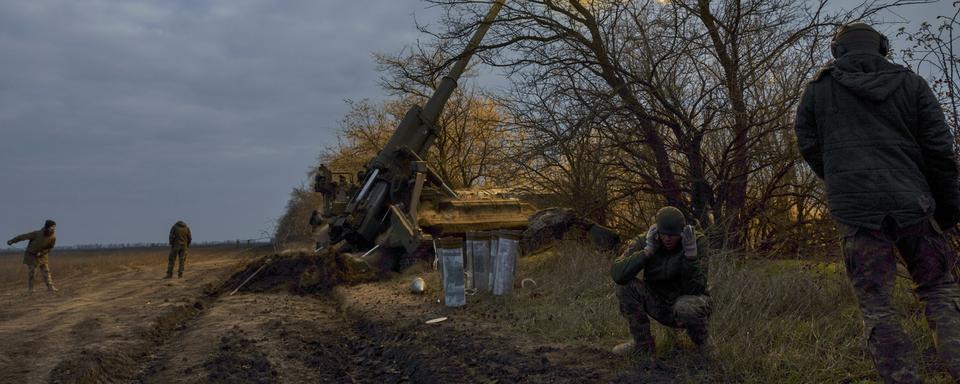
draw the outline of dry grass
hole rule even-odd
[[[842,266],[836,264],[792,261],[768,261],[734,262],[737,257],[722,254],[713,256],[710,265],[710,284],[715,306],[710,325],[715,350],[710,363],[705,366],[685,334],[654,323],[653,329],[658,345],[658,354],[687,382],[804,383],[868,383],[877,380],[865,344],[859,310]],[[538,283],[535,289],[517,289],[509,298],[478,296],[470,298],[470,310],[479,314],[494,313],[519,331],[537,335],[549,341],[610,347],[629,338],[626,323],[619,314],[613,283],[608,273],[614,255],[599,253],[570,242],[550,250],[521,259],[517,279],[532,278]],[[951,383],[945,372],[934,368],[936,359],[928,356],[934,344],[908,281],[899,281],[895,301],[907,330],[920,351],[925,351],[926,381],[932,383]],[[438,286],[439,281],[433,280],[429,285]]]
[[[53,251],[49,257],[51,271],[55,282],[61,280],[79,276],[153,268],[165,268],[169,252],[167,248],[149,248],[147,249],[119,249],[87,250]],[[27,268],[22,262],[22,253],[2,253],[0,257],[0,286],[26,286],[26,274]],[[206,259],[218,258],[224,255],[238,253],[236,248],[228,247],[222,248],[213,247],[209,248],[194,248],[190,250],[189,260],[196,261]]]

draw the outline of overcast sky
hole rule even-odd
[[[198,241],[259,238],[282,212],[291,188],[306,182],[305,173],[323,147],[334,143],[336,125],[346,111],[345,99],[383,99],[371,53],[395,52],[419,38],[413,21],[430,22],[436,13],[419,0],[182,0],[178,1],[40,0],[0,0],[0,239],[40,227],[46,217],[57,220],[59,244],[164,242],[171,223],[181,219],[190,224]],[[947,13],[949,0],[899,12],[908,18]]]

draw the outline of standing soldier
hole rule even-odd
[[[311,235],[315,242],[315,249],[318,250],[322,248],[326,247],[326,241],[321,241],[321,234],[319,229],[324,225],[322,213],[318,210],[314,210],[311,215],[309,219],[309,224],[311,228]]]
[[[336,194],[336,183],[333,182],[332,177],[332,173],[324,164],[320,164],[314,176],[314,191],[322,194],[324,209],[324,215],[332,215],[332,206],[334,198]]]
[[[46,220],[43,229],[20,235],[7,241],[7,246],[25,240],[29,240],[24,256],[23,263],[28,266],[28,292],[33,293],[34,278],[37,269],[39,269],[45,280],[48,290],[52,292],[60,291],[54,286],[48,263],[48,253],[54,248],[56,241],[56,223],[52,220]]]
[[[182,278],[186,259],[189,247],[192,242],[191,232],[188,226],[182,221],[177,221],[170,230],[169,238],[169,242],[171,249],[168,259],[168,265],[165,279],[172,278],[175,259],[179,259],[178,278]]]
[[[707,322],[711,309],[707,288],[707,264],[708,257],[705,237],[695,232],[692,226],[686,224],[685,218],[679,209],[667,205],[656,213],[656,223],[650,227],[645,236],[636,237],[612,266],[611,274],[617,285],[616,290],[621,315],[627,319],[633,340],[616,346],[612,352],[623,355],[634,352],[644,361],[656,364],[654,339],[650,329],[650,317],[667,327],[684,328],[691,339],[702,353],[708,348],[708,337]],[[642,281],[636,277],[642,271],[644,276]]]
[[[948,370],[955,380],[960,380],[960,289],[950,274],[955,258],[941,231],[956,226],[960,213],[959,172],[954,153],[954,139],[946,124],[938,101],[925,81],[909,70],[885,59],[890,47],[887,39],[867,24],[856,22],[839,27],[831,46],[835,60],[823,68],[808,84],[798,109],[795,127],[801,154],[819,178],[825,181],[829,209],[841,234],[844,262],[862,311],[868,346],[880,375],[888,383],[920,383],[919,366],[914,347],[901,327],[891,302],[891,296],[897,274],[897,249],[916,285],[916,293],[924,304],[928,323],[935,332],[939,351]]]

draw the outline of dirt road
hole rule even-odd
[[[56,294],[46,292],[41,281],[36,293],[28,296],[22,281],[11,281],[0,286],[0,358],[0,383],[37,383],[82,377],[81,370],[110,371],[110,375],[121,378],[133,376],[138,361],[175,328],[177,323],[198,312],[195,307],[205,295],[204,291],[214,287],[228,275],[239,261],[236,251],[198,250],[192,252],[185,279],[162,280],[165,267],[165,250],[145,251],[133,258],[125,257],[120,265],[101,264],[91,265],[76,260],[88,256],[54,254],[51,261],[55,281],[62,291]],[[20,267],[15,263],[6,263],[10,267]],[[91,362],[100,367],[86,366]]]
[[[243,292],[230,296],[224,281],[250,259],[226,252],[195,255],[184,280],[161,280],[164,265],[136,265],[94,274],[75,274],[60,280],[62,293],[25,295],[22,288],[6,287],[0,301],[0,383],[71,383],[75,382],[130,383],[383,383],[514,382],[537,383],[632,382],[670,382],[668,377],[642,376],[618,368],[617,359],[604,350],[542,343],[530,336],[511,332],[501,325],[511,319],[481,318],[436,304],[434,296],[415,296],[407,293],[401,280],[340,287],[321,295],[295,295],[283,291]],[[448,320],[435,324],[425,324],[426,320],[444,315]]]

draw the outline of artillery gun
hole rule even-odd
[[[459,234],[469,231],[497,229],[523,229],[535,210],[533,206],[514,198],[506,198],[501,194],[452,190],[425,159],[440,132],[436,122],[483,37],[504,4],[504,0],[497,0],[492,6],[460,56],[423,107],[414,106],[409,109],[387,143],[372,160],[367,163],[356,192],[346,204],[334,200],[327,227],[330,244],[339,244],[339,251],[362,251],[381,246],[388,257],[397,260],[398,256],[413,255],[420,249],[433,249],[427,245],[433,236]]]

